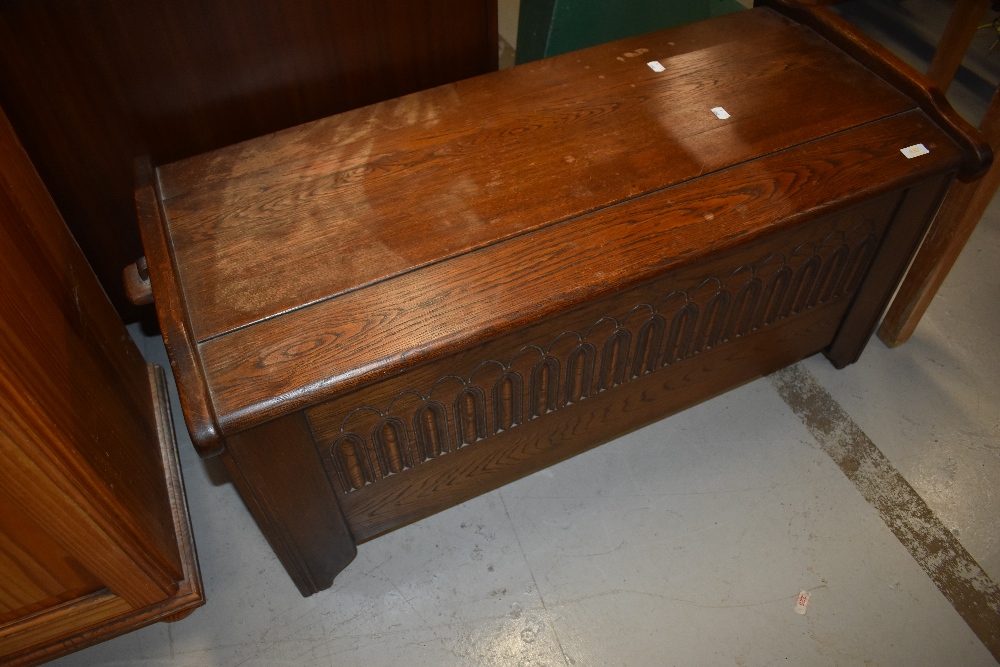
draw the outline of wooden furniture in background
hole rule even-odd
[[[136,197],[154,296],[189,429],[202,455],[221,454],[248,506],[303,595],[327,588],[365,539],[444,509],[821,350],[839,367],[857,360],[954,173],[969,180],[983,173],[992,155],[982,139],[908,67],[825,9],[806,9],[778,0],[758,9],[558,56],[374,105],[161,167],[139,169]],[[930,151],[908,159],[901,149],[918,144]]]
[[[927,71],[927,76],[939,91],[946,93],[959,66],[990,3],[990,0],[956,0],[944,32]]]
[[[973,232],[1000,185],[1000,166],[994,163],[987,175],[975,183],[955,183],[949,191],[884,318],[878,332],[879,339],[892,348],[909,340]],[[947,91],[988,5],[988,0],[958,0],[928,70],[928,77],[941,92]],[[980,125],[980,130],[993,148],[1000,147],[1000,88],[997,88]]]
[[[0,102],[73,233],[120,313],[129,321],[139,313],[125,299],[119,272],[143,253],[134,219],[132,168],[135,157],[148,154],[158,165],[360,106],[497,69],[496,0],[380,0],[362,3],[345,0],[140,0],[8,0],[0,4]]]
[[[35,664],[156,621],[177,619],[204,602],[187,513],[162,369],[145,364],[0,110],[0,664],[9,665]]]
[[[895,347],[909,340],[979,222],[1000,186],[1000,161],[995,161],[984,178],[972,183],[955,182],[949,190],[878,330],[878,336],[888,346]],[[1000,147],[1000,87],[991,101],[979,129],[991,146]]]

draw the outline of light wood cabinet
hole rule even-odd
[[[53,203],[6,118],[0,110],[0,663],[17,665],[41,662],[153,622],[181,618],[204,601],[180,475],[163,371],[143,360]]]

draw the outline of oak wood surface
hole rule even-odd
[[[690,379],[720,373],[732,381],[742,373],[761,373],[779,347],[782,354],[812,354],[830,343],[875,250],[876,243],[895,213],[899,195],[893,191],[839,213],[814,220],[701,261],[649,283],[591,301],[580,307],[314,407],[308,413],[318,447],[341,495],[340,502],[353,532],[360,539],[410,520],[417,514],[464,500],[478,482],[493,489],[490,479],[509,481],[536,469],[539,464],[526,454],[496,454],[510,437],[533,451],[558,433],[581,446],[596,432],[633,429],[646,422],[627,409],[609,409],[609,405],[647,404],[648,414],[665,414],[698,399],[704,386]],[[481,393],[484,404],[471,428],[465,426],[461,400],[471,389]],[[647,376],[654,376],[671,391],[655,399]],[[606,357],[616,339],[623,334],[618,360]],[[563,411],[578,415],[570,423],[586,422],[587,427],[568,428]],[[723,371],[708,359],[724,358],[735,367]],[[381,437],[392,422],[398,426],[389,443]],[[747,300],[746,289],[757,282],[757,292]],[[393,519],[387,505],[401,513]],[[369,516],[375,505],[380,518]],[[776,327],[786,333],[767,334]]]
[[[836,338],[825,353],[835,367],[842,368],[858,360],[890,301],[894,290],[901,280],[922,237],[939,206],[947,188],[953,181],[950,173],[927,181],[912,188],[905,193],[894,216],[896,222],[882,240],[882,246],[892,251],[882,251],[865,278],[853,307],[842,323]]]
[[[218,455],[222,451],[221,434],[216,422],[214,402],[208,389],[201,360],[192,331],[187,307],[183,298],[184,291],[177,276],[172,248],[161,214],[159,193],[153,168],[148,159],[138,159],[134,165],[135,183],[135,207],[148,265],[157,268],[150,271],[150,281],[155,297],[155,305],[160,324],[160,328],[177,384],[179,396],[186,423],[194,445],[203,456]]]
[[[185,286],[194,337],[202,342],[239,327],[427,265],[763,155],[915,107],[913,103],[808,30],[788,27],[778,15],[762,9],[751,18],[729,17],[717,22],[718,42],[710,48],[675,54],[673,30],[629,39],[427,91],[324,120],[160,169],[160,187],[180,280]],[[709,110],[723,105],[732,117],[722,123]],[[657,74],[644,63],[662,59],[668,70]],[[640,57],[618,59],[622,53],[639,51]],[[830,104],[830,99],[851,99],[850,105]]]
[[[551,226],[266,321],[200,344],[199,349],[222,429],[239,430],[259,420],[304,407],[385,376],[453,352],[485,338],[680,267],[704,255],[741,244],[810,215],[916,182],[941,169],[954,168],[961,156],[947,137],[917,111],[861,127],[850,134],[824,138],[791,151],[775,153],[632,201]],[[933,160],[905,160],[898,149],[924,139],[934,144]]]
[[[138,312],[124,301],[120,270],[143,253],[134,224],[132,201],[132,160],[149,154],[157,165],[388,98],[497,69],[496,0],[381,0],[361,3],[342,0],[244,0],[240,2],[189,0],[12,0],[0,4],[0,100],[69,225],[117,306],[132,320]]]
[[[353,533],[360,542],[455,505],[675,413],[820,351],[827,343],[846,304],[839,304],[804,315],[802,320],[754,334],[739,345],[713,349],[689,365],[680,365],[665,375],[649,374],[635,380],[629,391],[609,391],[569,407],[539,422],[538,428],[504,431],[484,446],[473,446],[441,459],[441,465],[426,474],[397,475],[379,483],[384,485],[345,503]]]
[[[305,596],[330,587],[335,576],[355,558],[357,552],[353,536],[339,508],[338,500],[321,463],[305,416],[300,413],[267,423],[261,427],[230,437],[223,459],[246,502],[299,590]]]
[[[991,147],[975,129],[951,107],[943,92],[934,86],[931,80],[914,70],[883,46],[825,7],[803,5],[793,0],[755,0],[755,6],[770,7],[793,19],[809,26],[819,34],[916,102],[925,113],[950,135],[963,150],[963,162],[958,174],[959,179],[966,182],[975,180],[985,174],[993,159]]]

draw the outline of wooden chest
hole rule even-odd
[[[357,552],[354,544],[487,491],[821,350],[839,367],[857,359],[952,177],[974,178],[989,165],[990,150],[923,79],[823,9],[803,9],[777,0],[754,10],[531,63],[325,119],[153,170],[139,169],[138,209],[157,308],[192,437],[204,455],[222,455],[249,507],[303,595],[324,589]]]

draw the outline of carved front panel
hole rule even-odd
[[[555,318],[547,335],[543,324],[526,332],[519,345],[511,335],[424,368],[416,369],[310,410],[309,416],[322,457],[339,492],[346,495],[447,456],[596,395],[727,344],[805,312],[844,299],[856,291],[869,266],[891,209],[886,199],[815,224],[815,240],[801,231],[769,244],[760,244],[759,254],[743,262],[706,262],[706,273],[690,269]]]

